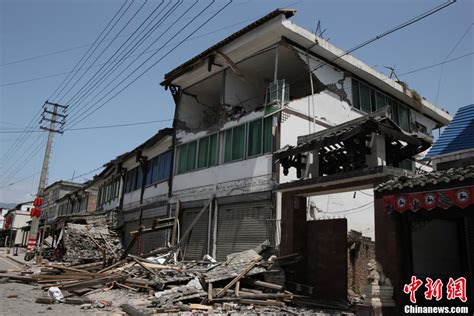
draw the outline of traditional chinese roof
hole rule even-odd
[[[297,147],[288,145],[282,148],[274,154],[275,158],[279,159],[290,156],[313,150],[317,147],[321,148],[338,142],[342,142],[355,136],[356,135],[365,131],[380,132],[386,135],[402,141],[406,142],[410,145],[411,149],[406,156],[412,156],[428,148],[432,142],[432,138],[428,135],[417,133],[408,133],[404,131],[394,122],[389,118],[389,106],[352,120],[318,132],[298,137],[298,143]],[[406,158],[399,157],[401,161]]]
[[[440,137],[429,151],[427,155],[423,158],[429,159],[434,156],[443,155],[469,149],[474,149],[474,104],[466,106],[459,109],[451,123],[444,131]]]
[[[462,185],[466,182],[474,182],[474,164],[462,167],[456,168],[412,175],[405,175],[396,177],[381,184],[375,189],[378,192],[387,192],[407,190],[411,190],[415,191],[426,187],[435,186],[439,187],[446,186],[451,186]]]

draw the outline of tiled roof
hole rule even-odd
[[[444,131],[425,157],[425,159],[431,158],[434,156],[441,155],[474,148],[474,104],[466,106],[459,109],[451,123]]]
[[[396,191],[414,188],[415,189],[427,186],[461,182],[470,179],[474,179],[474,164],[462,167],[449,169],[407,176],[399,176],[394,178],[379,185],[375,190],[379,192]]]

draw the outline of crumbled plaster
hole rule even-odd
[[[351,73],[344,71],[343,73],[343,77],[335,82],[326,84],[320,79],[316,73],[318,69],[312,69],[313,85],[314,94],[318,94],[326,90],[334,94],[339,97],[340,101],[345,102],[351,106],[352,106],[352,103],[348,96],[346,91],[344,87],[344,83],[347,77],[351,77]],[[308,64],[307,56],[305,56],[301,53],[297,53],[293,48],[292,51],[304,62],[305,68],[309,71],[312,64]],[[338,72],[342,72],[341,70],[334,68],[334,70]],[[314,59],[313,56],[309,58]],[[325,69],[322,66],[321,69]]]

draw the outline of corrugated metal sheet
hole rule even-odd
[[[438,155],[447,154],[462,150],[474,148],[474,104],[473,104],[460,108],[454,117],[451,123],[444,131],[425,157],[425,159]]]
[[[224,260],[226,256],[231,253],[238,252],[254,248],[264,241],[269,239],[269,220],[272,216],[272,210],[270,202],[256,202],[254,203],[243,203],[223,206],[219,207],[218,212],[217,243],[216,254],[217,260]]]
[[[185,260],[201,260],[205,254],[207,254],[208,226],[209,215],[209,211],[207,209],[202,215],[195,225],[190,235],[187,243],[185,243],[183,249],[185,253]],[[182,234],[187,231],[193,221],[202,208],[197,209],[190,209],[182,211],[181,221],[180,234]]]

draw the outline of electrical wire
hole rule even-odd
[[[145,0],[143,3],[134,13],[127,21],[122,27],[115,35],[113,38],[99,54],[85,70],[70,88],[64,93],[62,97],[60,97],[61,93],[62,92],[58,93],[57,99],[58,98],[59,99],[58,103],[61,103],[65,97],[80,81],[90,69],[108,49],[115,41],[118,37],[127,27],[135,18],[138,14],[143,8],[147,2],[147,0]],[[113,28],[112,28],[108,31],[110,32]],[[131,4],[132,4],[134,0],[132,0]],[[114,28],[115,26],[117,24],[114,24]]]
[[[113,59],[120,51],[120,55],[122,55],[121,49],[132,39],[133,39],[129,44],[124,50],[125,50],[131,46],[135,40],[134,36],[142,27],[155,13],[163,4],[165,0],[161,0],[159,4],[135,30],[135,31],[130,34],[127,38],[115,52],[109,58],[95,73],[66,103],[70,104],[75,101],[77,95],[81,93],[86,87],[90,86],[90,83],[93,82],[93,84],[97,82],[101,82],[103,77],[98,78],[94,81],[93,81],[97,76],[104,68],[110,70],[110,64],[115,63],[115,67],[121,59],[117,58],[115,60]],[[146,29],[159,15],[159,13],[150,23],[141,30],[138,36],[143,33]],[[168,6],[171,2],[166,5]],[[83,95],[86,93],[88,92],[84,92]]]
[[[130,4],[121,15],[107,33],[101,41],[100,39],[104,33],[109,27],[115,19],[125,6],[128,1],[129,0],[125,0],[122,5],[109,22],[86,52],[75,65],[71,73],[71,74],[75,74],[75,69],[82,66],[79,66],[81,63],[84,65],[90,57],[101,44],[115,26],[117,22],[121,19],[124,13],[130,8],[131,4],[133,4],[133,0]],[[52,99],[56,94],[62,85],[63,87],[59,93],[61,93],[64,88],[67,84],[63,86],[70,77],[68,74],[56,89],[50,96],[48,99]],[[82,63],[83,59],[88,55],[90,56]],[[98,43],[98,45],[94,44]],[[91,54],[88,53],[91,52]]]
[[[156,123],[167,122],[173,121],[172,117],[171,119],[156,120],[150,121],[137,122],[131,123],[127,123],[111,125],[94,126],[73,128],[64,129],[64,131],[78,131],[85,130],[104,129],[111,128],[126,127],[131,126],[144,125]],[[0,130],[0,134],[5,133],[21,133],[20,131],[10,130]],[[42,132],[44,131],[38,130],[33,130],[30,132]]]
[[[450,51],[446,57],[443,61],[444,62],[448,59],[458,46],[460,44],[471,29],[474,24],[474,23],[471,23],[466,30],[462,36],[455,45]],[[444,63],[441,66],[440,76],[439,79],[438,84],[436,97],[435,104],[439,103],[438,102],[441,85],[442,78],[444,66]]]
[[[183,1],[177,1],[167,12],[163,11],[163,15],[129,50],[130,45],[125,49],[129,49],[119,58],[115,64],[105,72],[93,83],[89,86],[87,90],[83,92],[81,96],[77,99],[73,100],[75,96],[71,99],[70,104],[79,103],[91,96],[93,92],[99,88],[101,84],[105,83],[112,74],[136,51],[156,30],[158,28],[178,9],[178,7],[182,5]],[[144,52],[143,52],[124,69],[116,78],[118,77],[132,65]],[[92,99],[101,93],[99,91]],[[147,29],[144,28],[141,33]],[[166,8],[171,2],[169,2]],[[157,18],[160,16],[158,14]],[[133,44],[133,42],[129,44]],[[112,83],[111,81],[109,85]]]
[[[109,102],[119,94],[140,78],[166,57],[173,51],[208,23],[228,6],[233,2],[230,0],[229,2],[220,8],[217,12],[207,19],[201,24],[193,31],[171,49],[164,55],[162,56],[150,66],[147,68],[130,82],[113,95],[103,103],[97,107],[91,112],[80,118],[73,124],[72,123],[72,127],[76,125],[94,113],[102,107]],[[198,17],[216,1],[212,1],[203,9],[190,21],[183,26],[180,30],[173,35],[169,41],[174,38],[178,35]],[[130,74],[111,90],[111,93],[117,87],[124,82],[127,78],[131,76],[160,51],[159,50],[156,52],[146,60]],[[168,43],[164,43],[160,49],[164,47]],[[100,100],[96,104],[109,94],[109,92]]]
[[[163,46],[158,49],[150,56],[123,79],[107,93],[100,99],[96,103],[92,103],[94,99],[107,89],[114,82],[137,61],[138,61],[141,56],[140,54],[119,73],[106,85],[88,102],[79,107],[78,109],[86,109],[83,112],[78,114],[78,117],[80,117],[82,113],[86,113],[88,111],[120,85],[132,75],[147,62],[157,54],[163,47]],[[145,48],[145,51],[151,47],[159,40],[176,24],[185,16],[190,12],[191,12],[192,8],[198,4],[198,0],[195,0],[193,4],[186,9],[167,29],[162,32],[158,38],[157,38]],[[184,26],[186,27],[193,22],[195,18],[196,18],[200,15],[198,14],[189,22]],[[213,2],[212,2],[203,10],[205,10],[211,6]],[[173,36],[172,36],[168,42],[175,37],[178,33],[177,33]],[[68,124],[73,124],[74,120],[68,122]]]

